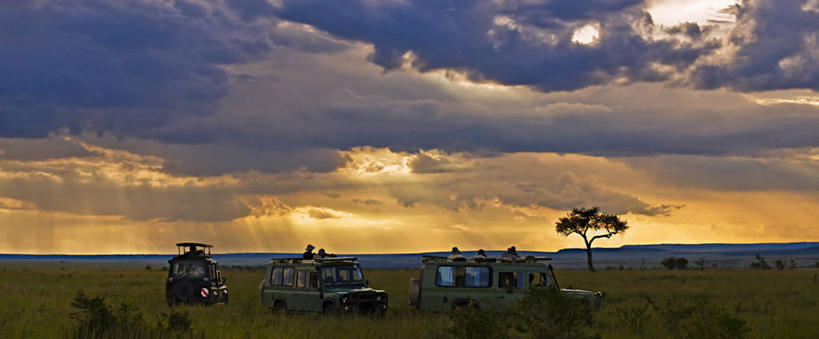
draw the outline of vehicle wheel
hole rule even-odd
[[[452,307],[453,311],[463,311],[469,309],[475,309],[475,310],[479,309],[477,302],[471,301],[457,301],[453,303]]]
[[[287,309],[285,302],[281,300],[276,300],[273,305],[272,310],[274,314],[281,314],[286,313]]]
[[[223,301],[224,305],[227,305],[229,300],[229,295],[227,293],[223,293]]]
[[[325,315],[336,315],[338,314],[338,310],[335,308],[334,304],[330,303],[325,303],[322,308],[322,313]]]

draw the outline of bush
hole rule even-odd
[[[682,270],[686,269],[688,264],[688,260],[682,257],[678,258],[674,257],[670,257],[663,259],[660,263],[661,265],[670,270],[675,269]]]
[[[453,324],[445,333],[437,333],[432,337],[471,338],[596,338],[600,335],[592,331],[592,327],[595,322],[591,305],[583,302],[576,297],[564,294],[552,288],[532,288],[512,308],[501,311],[496,311],[491,309],[483,310],[471,307],[449,314]]]
[[[758,253],[754,255],[757,260],[758,261],[750,263],[750,267],[756,269],[771,269],[770,265],[766,262],[764,258]]]
[[[592,338],[599,337],[599,334],[592,332],[592,326],[596,323],[591,304],[583,302],[577,297],[565,294],[553,288],[533,288],[528,291],[525,296],[518,301],[513,310],[516,329],[532,338]]]
[[[493,310],[480,310],[474,307],[468,307],[462,310],[457,310],[450,314],[450,318],[454,323],[447,334],[452,337],[457,338],[510,338],[510,333],[511,325],[509,321],[509,314],[506,312],[500,312]]]
[[[654,308],[657,318],[668,332],[680,338],[709,338],[732,339],[745,338],[749,331],[744,320],[736,318],[724,309],[714,305],[705,300],[696,301],[692,303],[675,300],[667,300],[665,304],[657,305],[649,299],[648,301]]]
[[[192,332],[191,327],[192,322],[187,311],[183,312],[177,312],[173,311],[167,314],[163,313],[161,318],[157,322],[156,326],[151,326],[143,319],[143,315],[134,307],[125,303],[121,303],[118,308],[111,307],[104,296],[88,297],[80,290],[70,304],[78,311],[71,314],[73,318],[78,321],[73,332],[73,338],[137,338],[142,337],[149,338],[182,337],[201,336],[201,334]]]
[[[778,258],[775,262],[775,267],[776,265],[777,270],[784,270],[785,266],[785,264],[783,260],[779,259]]]
[[[81,291],[76,295],[71,304],[78,311],[72,314],[73,318],[79,321],[79,323],[75,333],[77,337],[104,337],[116,333],[126,333],[145,328],[142,315],[133,307],[125,303],[121,303],[118,309],[111,308],[105,301],[105,297],[101,296],[93,297],[88,297]]]

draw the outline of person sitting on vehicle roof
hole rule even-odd
[[[507,260],[511,260],[513,261],[519,258],[521,258],[520,257],[517,252],[515,246],[510,246],[507,250],[501,257],[501,259]]]
[[[472,260],[477,261],[479,261],[488,258],[484,250],[483,249],[479,249],[476,255],[472,257]]]
[[[313,259],[315,255],[313,252],[313,251],[315,248],[312,244],[308,244],[302,258],[305,259]]]
[[[453,247],[450,254],[447,258],[448,260],[455,261],[466,261],[466,258],[462,255],[460,251],[457,247]]]
[[[318,250],[317,257],[320,258],[333,257],[337,257],[336,255],[331,253],[327,253],[324,248],[322,248]]]

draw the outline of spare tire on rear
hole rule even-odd
[[[190,299],[194,295],[196,291],[196,287],[190,282],[186,281],[179,281],[174,285],[173,290],[173,295],[179,300],[186,301]]]

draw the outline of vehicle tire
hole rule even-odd
[[[338,310],[336,309],[334,304],[327,302],[329,303],[324,303],[322,307],[322,314],[327,315],[336,315],[338,314]]]
[[[479,308],[477,302],[464,300],[459,300],[452,303],[452,310],[455,311],[463,311],[469,309],[473,309],[478,310]]]
[[[283,314],[287,312],[287,308],[286,303],[282,300],[276,300],[273,305],[272,310],[274,314]]]
[[[223,292],[223,304],[226,305],[228,304],[229,299],[229,295],[225,292]]]

